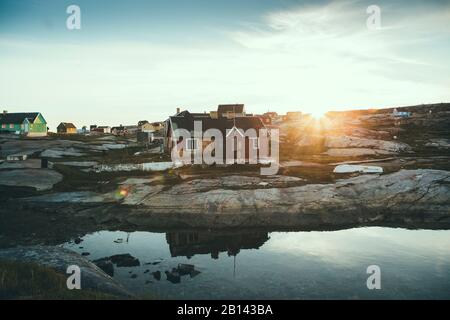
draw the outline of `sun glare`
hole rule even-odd
[[[311,115],[314,119],[319,120],[320,120],[325,117],[325,112],[319,109],[315,110],[314,109],[311,113]]]

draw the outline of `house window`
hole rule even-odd
[[[198,148],[198,139],[190,138],[186,140],[187,146],[186,145],[186,150],[190,151],[197,150]]]
[[[14,128],[14,124],[10,124],[9,126],[11,130],[12,129]]]
[[[251,138],[252,144],[254,150],[258,150],[259,147],[258,138]]]
[[[6,128],[6,124],[2,124],[2,128],[5,129]]]

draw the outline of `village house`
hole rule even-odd
[[[164,145],[164,122],[155,122],[151,123],[145,120],[138,122],[137,142],[139,143],[149,145],[147,144],[153,143],[157,141]]]
[[[403,111],[398,111],[395,107],[392,114],[394,117],[403,118],[408,118],[412,116],[412,113],[411,112]]]
[[[123,126],[121,123],[121,125],[116,127],[112,127],[110,132],[111,134],[119,136],[134,135],[136,134],[138,130],[138,126],[131,125],[129,126]]]
[[[126,130],[125,126],[121,125],[120,126],[112,127],[111,130],[111,134],[118,136],[125,136],[127,134],[127,130]]]
[[[77,130],[76,126],[72,123],[69,123],[63,122],[59,124],[57,128],[57,133],[60,134],[77,134]]]
[[[143,120],[145,121],[140,121],[138,124],[138,131],[143,132],[154,132],[159,131],[164,129],[164,122],[155,122],[151,123],[147,121]]]
[[[177,108],[177,115],[169,117],[166,122],[165,143],[165,151],[171,153],[175,144],[181,142],[173,140],[175,130],[180,129],[184,129],[191,133],[191,137],[186,143],[186,151],[193,151],[201,148],[203,149],[211,143],[210,139],[199,140],[198,138],[194,138],[194,122],[200,122],[204,133],[207,129],[216,129],[220,131],[224,139],[222,148],[224,159],[226,155],[226,146],[225,139],[231,134],[236,135],[241,133],[240,129],[244,132],[253,128],[256,132],[256,138],[243,137],[245,142],[245,162],[249,159],[250,148],[255,149],[251,152],[258,152],[258,144],[259,130],[265,128],[259,117],[255,116],[246,116],[244,109],[244,105],[240,104],[234,105],[219,105],[217,111],[212,111],[208,113],[192,113],[186,110],[181,112]],[[237,151],[234,149],[234,156],[237,160]]]
[[[11,113],[4,111],[0,116],[0,133],[4,133],[17,134],[23,135],[31,137],[37,137],[46,136],[48,131],[47,125],[46,121],[40,112],[18,113]]]
[[[110,134],[111,132],[111,127],[107,126],[103,126],[91,125],[90,128],[90,133],[93,134]]]

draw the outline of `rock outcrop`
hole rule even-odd
[[[0,171],[0,185],[9,186],[13,186],[30,187],[34,188],[38,191],[48,190],[52,189],[54,185],[62,180],[63,176],[59,173],[53,170],[47,169],[18,169],[16,170],[4,170]]]
[[[0,260],[36,263],[53,269],[59,273],[69,276],[66,272],[68,267],[74,265],[80,267],[81,273],[81,289],[89,289],[109,294],[121,298],[129,298],[133,296],[95,265],[80,255],[72,251],[60,247],[42,246],[29,246],[27,247],[19,247],[0,250]]]
[[[271,187],[255,185],[251,188],[224,188],[225,183],[219,177],[214,184],[210,181],[201,179],[184,182],[168,188],[158,188],[158,186],[148,186],[137,191],[143,194],[135,194],[120,205],[99,210],[98,205],[93,209],[80,211],[78,218],[82,215],[101,224],[113,227],[132,225],[134,227],[202,227],[213,228],[240,227],[300,228],[331,227],[350,225],[395,223],[400,224],[417,223],[449,227],[450,223],[450,172],[438,170],[422,169],[418,170],[402,170],[396,173],[381,175],[364,175],[342,180],[329,184],[311,184],[287,187]],[[41,197],[40,201],[46,200]]]
[[[382,150],[391,153],[395,153],[409,151],[411,148],[407,144],[399,142],[382,140],[361,138],[357,137],[347,136],[328,136],[325,141],[325,146],[330,149],[341,148],[364,148]]]

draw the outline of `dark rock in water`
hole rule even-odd
[[[85,248],[80,246],[79,249],[83,249]]]
[[[157,265],[161,263],[163,261],[156,261],[154,262],[148,262],[143,265]]]
[[[80,238],[78,238],[74,240],[75,245],[76,244],[80,244],[83,240]]]
[[[118,267],[131,267],[140,266],[140,261],[136,258],[132,256],[129,254],[119,254],[121,255],[116,255],[99,259],[95,261],[105,260],[103,261],[110,261]]]
[[[99,267],[101,269],[107,274],[112,277],[114,276],[114,268],[113,263],[109,260],[97,260],[92,262]]]
[[[133,279],[137,278],[138,277],[137,274],[134,274],[130,277]]]
[[[184,275],[191,274],[194,270],[195,272],[195,266],[190,264],[179,264],[177,269],[176,269],[179,274],[183,276]]]
[[[144,271],[144,274],[149,273],[150,270],[148,269]]]
[[[161,278],[161,272],[159,271],[155,271],[157,272],[153,272],[152,274],[155,279],[159,281]]]
[[[145,282],[146,285],[152,283],[152,281],[148,280]]]
[[[200,274],[201,272],[197,270],[193,270],[190,274],[190,277],[193,278]]]
[[[168,281],[175,284],[180,283],[181,279],[180,274],[177,272],[171,271],[173,272],[166,271],[165,273]]]
[[[88,256],[91,254],[88,252],[84,252],[83,251],[82,256]]]

